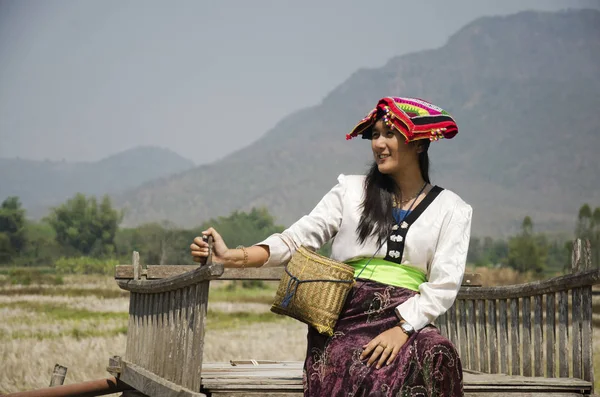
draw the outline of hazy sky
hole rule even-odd
[[[140,145],[153,145],[171,149],[197,163],[212,161],[246,145],[259,137],[290,112],[319,103],[326,94],[360,68],[380,67],[393,56],[443,45],[449,36],[477,17],[512,13],[527,9],[554,10],[570,7],[600,7],[598,1],[576,0],[429,1],[425,2],[387,1],[266,1],[260,0],[220,1],[133,1],[111,0],[85,1],[28,0],[0,1],[0,157],[17,157],[35,159],[95,160]]]

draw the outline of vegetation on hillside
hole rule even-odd
[[[172,175],[193,168],[195,163],[167,149],[152,147],[136,147],[94,162],[36,161],[17,158],[0,158],[0,199],[10,196],[18,196],[31,217],[40,218],[46,215],[49,207],[56,205],[78,192],[90,195],[112,194],[139,186],[147,182]]]

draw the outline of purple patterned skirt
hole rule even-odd
[[[462,368],[458,354],[452,343],[440,334],[436,327],[428,326],[411,336],[392,363],[377,370],[374,365],[367,367],[366,360],[360,361],[362,347],[378,335],[398,323],[398,319],[394,311],[395,307],[414,295],[415,291],[366,280],[359,280],[349,294],[332,337],[323,336],[309,326],[307,354],[304,366],[304,395],[314,397],[346,396],[350,397],[367,396],[420,396],[463,396]]]

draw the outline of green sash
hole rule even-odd
[[[405,288],[419,292],[419,285],[427,281],[426,274],[418,269],[408,266],[395,263],[379,258],[373,258],[368,264],[360,276],[360,278],[369,279],[386,284]],[[365,265],[369,261],[368,257],[345,262],[352,266],[355,270],[354,276],[357,277]]]

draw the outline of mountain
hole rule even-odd
[[[596,156],[600,146],[600,112],[600,12],[592,10],[571,10],[554,13],[528,12],[502,17],[488,17],[475,20],[451,37],[443,47],[396,57],[380,68],[359,70],[325,97],[320,104],[291,114],[251,145],[212,164],[204,165],[172,177],[150,182],[116,197],[117,203],[129,209],[124,223],[129,225],[164,219],[189,227],[209,218],[227,214],[236,209],[247,210],[254,206],[266,206],[283,224],[289,224],[308,212],[335,183],[338,174],[364,173],[371,159],[369,143],[360,139],[345,141],[344,136],[374,105],[380,97],[392,95],[424,98],[448,110],[457,120],[460,132],[455,139],[432,143],[431,153],[433,182],[459,193],[474,209],[473,232],[478,235],[498,236],[514,232],[525,215],[532,216],[537,230],[571,232],[579,206],[585,202],[600,206],[600,162]]]
[[[134,188],[148,181],[169,176],[194,167],[194,163],[169,150],[155,147],[139,147],[110,156],[96,162],[32,161],[34,160],[0,158],[0,201],[9,196],[19,196],[29,215],[34,217],[43,216],[49,206],[57,205],[73,196],[77,192],[94,195],[102,195],[106,193],[115,193]]]

